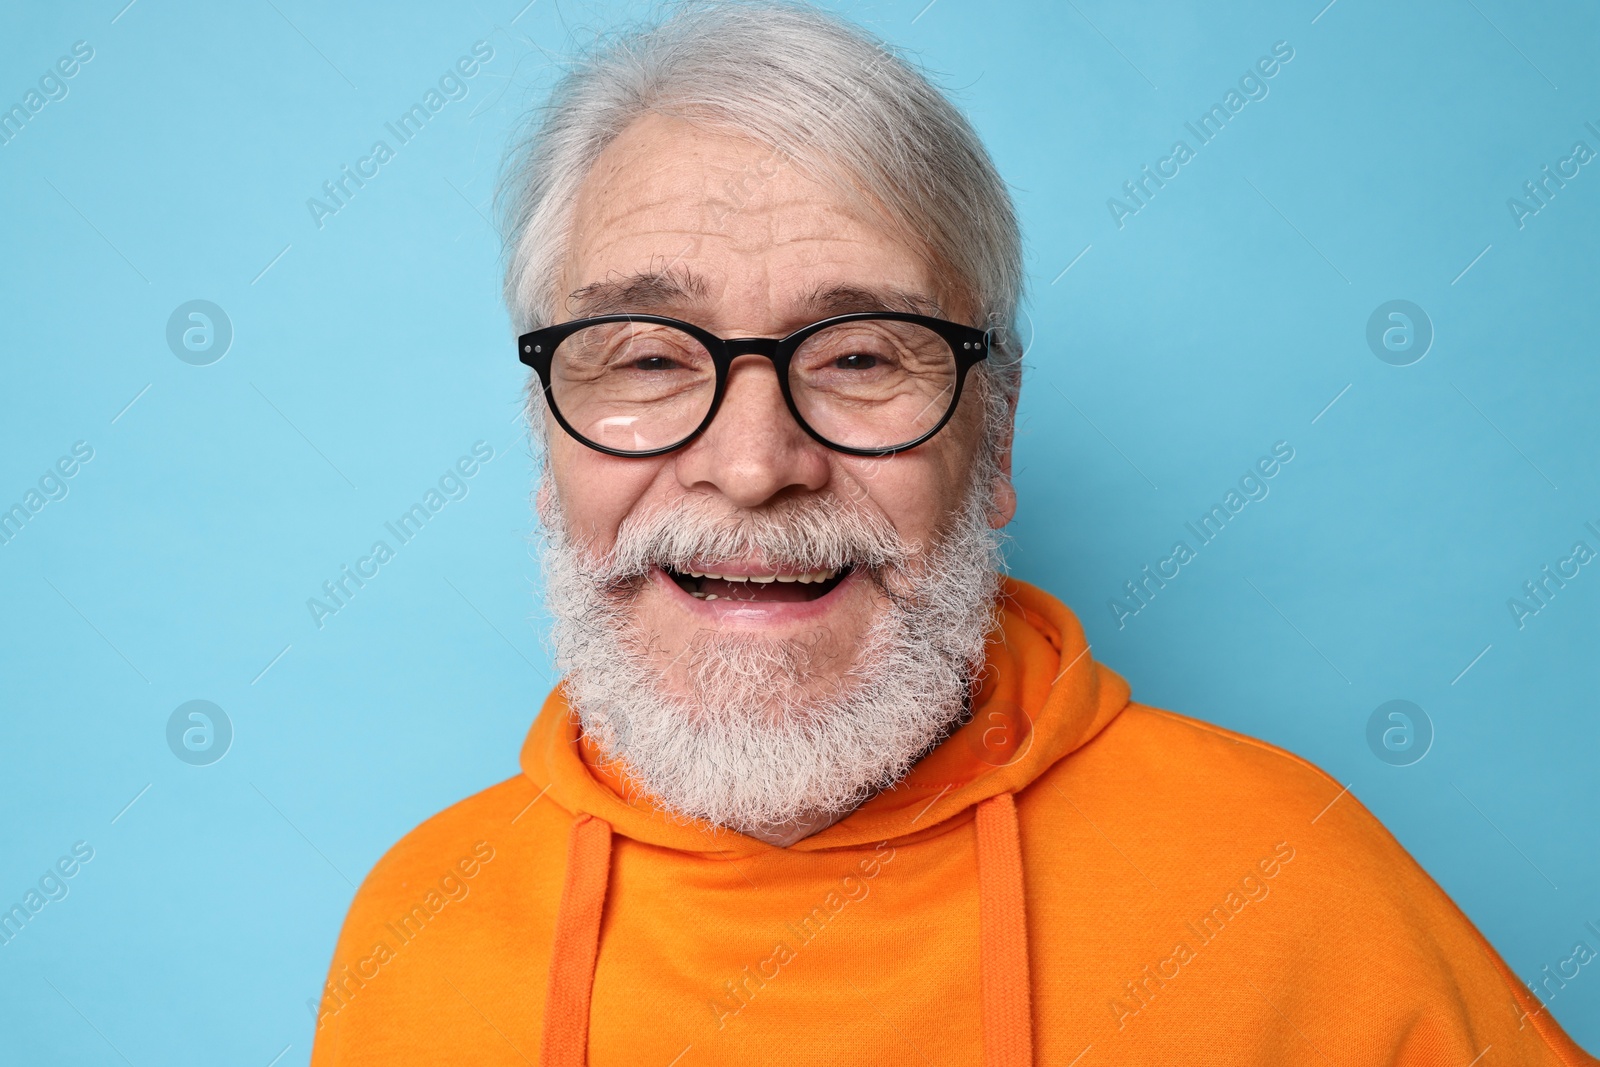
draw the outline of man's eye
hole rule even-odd
[[[673,369],[679,365],[675,360],[666,356],[648,356],[635,358],[629,365],[632,369],[646,371],[663,371]]]
[[[834,364],[836,368],[844,370],[862,370],[871,369],[877,366],[880,360],[876,355],[858,353],[835,358]]]

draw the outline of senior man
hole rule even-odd
[[[809,7],[765,3],[695,6],[596,49],[560,82],[507,179],[508,296],[545,465],[537,496],[560,685],[547,699],[521,751],[522,773],[429,819],[375,866],[351,907],[321,1001],[314,1064],[712,1064],[1591,1064],[1419,866],[1340,785],[1304,761],[1257,741],[1130,701],[1126,683],[1093,660],[1071,611],[1046,593],[999,573],[998,532],[1014,514],[1009,445],[1021,367],[1013,325],[1022,278],[1019,232],[1005,187],[970,125],[921,74],[859,29]]]

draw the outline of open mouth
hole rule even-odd
[[[794,603],[814,601],[828,594],[852,572],[854,564],[809,572],[783,572],[749,575],[710,573],[693,570],[678,571],[664,566],[662,571],[691,596],[706,601],[726,600],[751,602]]]

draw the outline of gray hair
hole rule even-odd
[[[976,325],[999,328],[984,372],[988,444],[1007,429],[1020,387],[1021,351],[1015,322],[1023,283],[1020,233],[1010,195],[974,128],[918,68],[867,30],[808,4],[789,0],[689,0],[669,5],[664,19],[603,38],[563,75],[510,154],[498,199],[507,259],[503,293],[518,334],[555,321],[564,297],[558,290],[574,206],[581,184],[601,152],[633,122],[651,113],[682,118],[772,145],[775,159],[870,205],[922,249],[945,282],[967,305]]]

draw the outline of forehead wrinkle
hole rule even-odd
[[[573,291],[567,298],[576,311],[584,316],[678,309],[709,310],[709,288],[702,278],[684,266],[675,266],[592,282]],[[842,314],[887,311],[944,317],[942,306],[936,298],[896,287],[822,282],[789,303],[783,319],[788,328],[797,328],[810,322]]]

